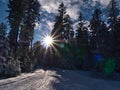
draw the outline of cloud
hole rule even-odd
[[[63,2],[65,4],[67,13],[71,16],[72,19],[77,19],[79,11],[80,11],[80,6],[81,6],[85,4],[86,4],[86,0],[39,0],[42,6],[42,10],[45,11],[47,11],[49,13],[57,13],[57,10],[60,3]],[[92,0],[87,0],[87,4],[88,2],[92,2],[89,4],[93,5],[91,4],[95,4],[95,1],[99,1],[102,5],[108,5],[108,4],[110,0],[94,0],[90,1]]]
[[[35,27],[34,28],[35,30],[39,30],[40,28],[40,24],[39,23],[35,23]]]
[[[101,3],[104,5],[108,5],[110,1],[111,0],[101,0]]]
[[[49,13],[57,13],[57,10],[59,6],[59,4],[63,2],[65,4],[67,13],[72,17],[70,18],[76,19],[77,18],[78,10],[79,12],[78,8],[78,5],[74,5],[73,7],[72,2],[79,1],[77,0],[73,0],[75,1],[69,0],[64,0],[66,1],[62,0],[39,0],[42,6],[42,10],[45,11],[47,11]]]
[[[72,6],[71,4],[70,7],[66,9],[67,13],[69,14],[72,19],[77,19],[78,18],[80,9],[78,5]]]
[[[54,24],[54,22],[48,21],[47,24],[50,31],[52,31]]]
[[[57,2],[54,0],[39,0],[40,4],[42,5],[42,9],[43,11],[47,11],[49,13],[55,13],[59,5],[59,2]]]

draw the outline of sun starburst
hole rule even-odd
[[[61,57],[61,55],[59,51],[59,48],[63,48],[61,47],[61,43],[63,43],[63,41],[58,38],[61,37],[55,34],[57,33],[55,33],[51,35],[47,34],[44,34],[42,37],[42,45],[45,49],[44,54],[46,58],[46,56],[49,52],[49,55],[59,55],[57,56]]]

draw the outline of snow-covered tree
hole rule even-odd
[[[20,62],[17,58],[16,60],[13,58],[9,56],[10,57],[6,58],[5,66],[5,70],[4,74],[6,77],[17,76],[19,73],[20,75],[21,70],[20,66]]]
[[[2,76],[11,77],[9,76],[14,76],[18,75],[21,71],[20,66],[20,64],[18,60],[14,60],[11,56],[12,56],[11,53],[9,46],[8,40],[6,36],[6,25],[2,23],[0,23],[0,75]]]

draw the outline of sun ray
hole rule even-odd
[[[42,37],[42,45],[43,45],[45,49],[44,55],[46,58],[47,53],[49,55],[57,55],[60,59],[62,56],[62,55],[59,50],[60,50],[61,47],[62,49],[61,44],[65,42],[64,41],[60,39],[60,35],[57,35],[57,32],[55,32],[50,35],[48,34],[44,34]]]

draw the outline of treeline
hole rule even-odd
[[[73,23],[70,17],[66,12],[66,9],[63,3],[60,4],[58,8],[58,12],[55,18],[55,22],[54,27],[51,33],[51,37],[55,40],[52,46],[48,48],[47,49],[43,47],[40,41],[38,41],[33,44],[34,29],[35,25],[36,22],[40,22],[40,5],[38,1],[39,0],[9,0],[8,8],[10,8],[6,11],[9,13],[8,18],[7,16],[10,28],[10,32],[6,36],[6,25],[2,23],[0,25],[0,75],[3,76],[15,76],[21,73],[22,72],[27,72],[31,71],[39,66],[39,65],[52,66],[70,69],[75,69],[92,70],[104,72],[107,74],[110,74],[115,71],[120,71],[120,24],[119,9],[116,1],[115,0],[111,0],[108,6],[108,23],[104,22],[101,18],[102,14],[100,8],[95,9],[92,15],[92,17],[88,24],[85,23],[87,22],[83,19],[84,15],[80,12],[76,28],[76,30],[74,30],[73,25]]]

